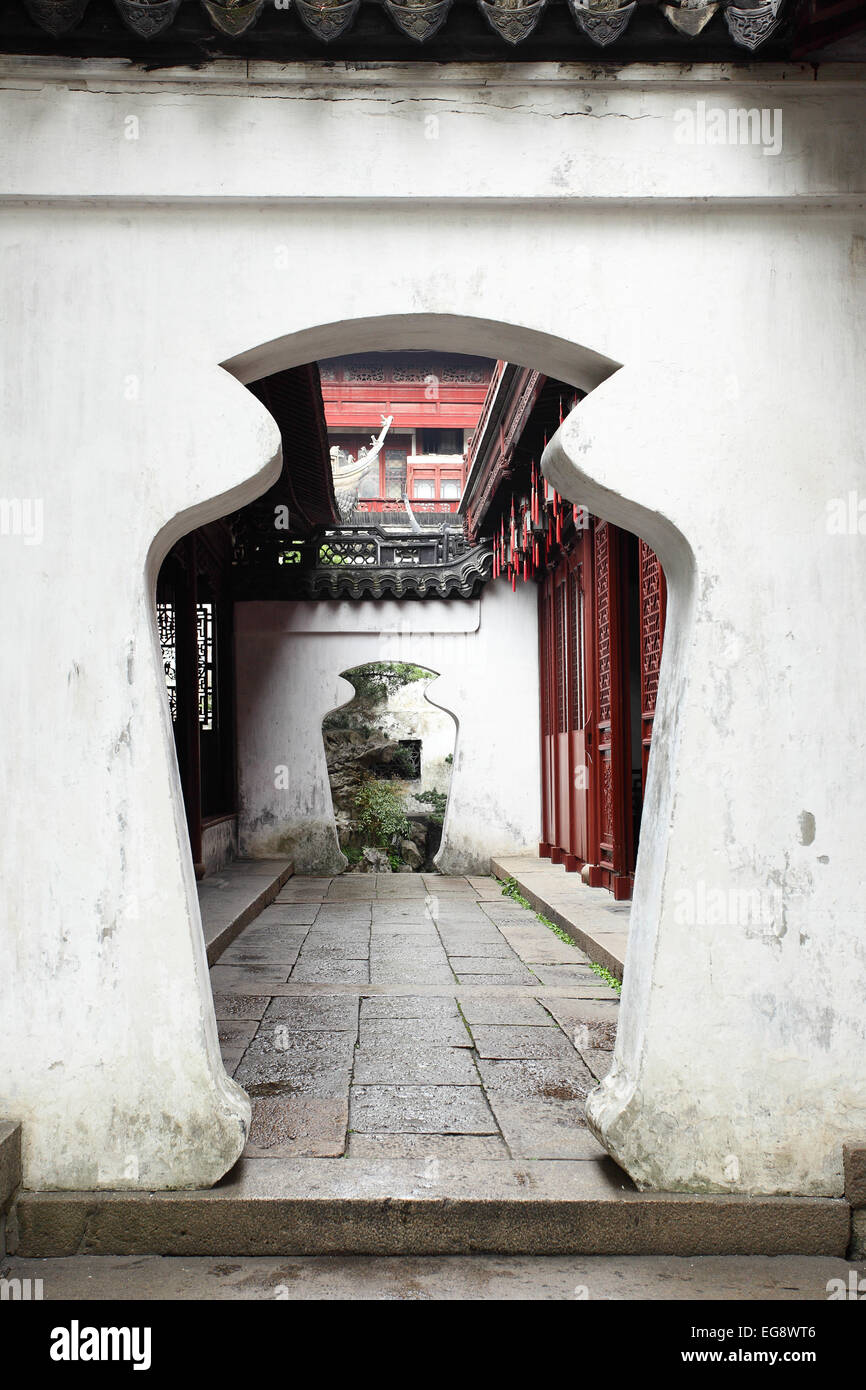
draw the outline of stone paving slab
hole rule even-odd
[[[522,972],[513,971],[497,975],[492,973],[480,974],[469,973],[462,969],[457,971],[457,977],[460,985],[468,985],[475,984],[481,986],[494,985],[507,982],[513,985],[518,985],[526,987],[539,986],[539,979],[527,970]]]
[[[341,1157],[345,1151],[348,1122],[348,1099],[343,1097],[321,1098],[294,1095],[287,1097],[281,1094],[253,1098],[251,1129],[245,1153],[248,1157]]]
[[[581,1057],[599,1082],[603,1080],[611,1069],[613,1061],[613,1053],[610,1051],[581,1048],[580,1053]]]
[[[472,1048],[473,1040],[462,1020],[446,1017],[422,1017],[413,1019],[397,1018],[365,1018],[360,1025],[359,1045],[361,1049],[376,1047],[390,1047],[395,1049],[408,1039],[410,1045],[423,1041],[446,1047]]]
[[[383,1043],[361,1043],[355,1052],[353,1082],[355,1086],[415,1084],[434,1086],[480,1086],[479,1076],[470,1053],[466,1048],[438,1046],[428,1039],[417,1041],[405,1037],[398,1047]]]
[[[320,995],[311,997],[300,996],[275,998],[270,1001],[264,1016],[267,1021],[285,1023],[292,1031],[347,1031],[357,1036],[359,1011],[359,1001],[357,997]]]
[[[338,983],[362,984],[369,981],[369,968],[366,959],[341,959],[337,957],[329,957],[324,959],[314,959],[306,960],[301,958],[291,972],[291,979],[296,982],[319,981],[327,984]]]
[[[567,983],[581,984],[588,983],[592,978],[599,979],[581,966],[575,966],[563,964],[551,965],[540,965],[533,966],[533,972],[543,985],[560,986]]]
[[[319,940],[307,941],[300,955],[300,964],[323,962],[327,964],[349,961],[367,961],[369,956],[369,945],[366,937],[362,939],[348,937],[344,942],[336,940],[329,942]]]
[[[225,966],[232,965],[247,965],[258,964],[272,966],[285,966],[286,975],[297,959],[301,948],[300,942],[294,943],[273,942],[266,944],[244,941],[231,946],[221,958],[220,963]]]
[[[345,954],[349,954],[349,948],[361,946],[366,952],[369,946],[371,938],[369,924],[349,925],[317,925],[310,928],[305,938],[305,943],[308,948],[319,947],[338,950],[343,949]]]
[[[351,1071],[354,1040],[352,1033],[337,1030],[299,1031],[289,1034],[288,1045],[281,1045],[280,1023],[266,1021],[248,1046],[235,1076],[237,1082],[253,1095],[284,1090],[323,1098],[346,1097]]]
[[[399,1134],[365,1134],[354,1132],[348,1136],[347,1154],[350,1158],[391,1160],[421,1158],[428,1163],[432,1160],[465,1163],[487,1160],[510,1160],[510,1152],[503,1139],[497,1135]]]
[[[462,990],[457,998],[467,1023],[474,1029],[476,1025],[533,1026],[549,1027],[552,1017],[536,999],[510,994],[504,998],[500,996],[468,997]]]
[[[375,983],[408,985],[425,984],[446,984],[454,979],[450,966],[446,965],[430,965],[422,964],[414,967],[407,959],[405,965],[378,963],[371,964],[370,982]]]
[[[257,1020],[245,1020],[232,1019],[218,1021],[218,1035],[221,1053],[226,1069],[232,1076],[248,1045],[257,1031],[258,1025]]]
[[[570,997],[545,990],[543,997],[544,1006],[570,1036],[581,1023],[602,1023],[612,1029],[613,1033],[604,1036],[614,1036],[619,1015],[619,1000],[612,997],[596,999]],[[592,1032],[592,1038],[603,1035]]]
[[[491,1059],[524,1060],[552,1060],[557,1059],[574,1060],[575,1050],[564,1033],[557,1026],[545,1027],[475,1026],[471,1030],[479,1057]]]
[[[260,918],[256,923],[246,928],[242,934],[242,939],[237,939],[220,958],[221,963],[225,963],[227,954],[245,946],[257,946],[268,947],[283,944],[289,944],[300,947],[309,934],[311,927],[292,924],[266,923]]]
[[[453,996],[417,995],[406,993],[376,997],[364,997],[361,1002],[360,1018],[362,1023],[372,1019],[408,1019],[417,1020],[450,1019],[459,1020],[460,1014]]]
[[[211,986],[216,991],[244,990],[258,995],[275,993],[278,988],[285,983],[289,973],[288,967],[283,968],[264,965],[228,965],[218,964],[211,968]]]
[[[261,1019],[269,1005],[271,996],[260,996],[249,994],[238,994],[224,993],[217,991],[214,995],[215,1015],[218,1021],[222,1019]]]
[[[350,1105],[350,1127],[353,1131],[379,1133],[498,1134],[498,1128],[480,1085],[372,1085],[352,1087]]]
[[[572,966],[583,963],[573,947],[559,940],[548,930],[542,927],[539,931],[503,926],[502,933],[509,946],[521,960],[530,965],[539,964],[568,964]]]
[[[562,1100],[584,1100],[596,1084],[595,1077],[575,1054],[575,1060],[497,1060],[479,1059],[478,1064],[483,1086],[488,1095],[498,1092],[519,1100],[536,1098]]]
[[[251,926],[251,930],[268,925],[311,925],[315,919],[319,909],[318,904],[312,903],[295,904],[276,902],[270,906],[264,909]]]
[[[447,964],[449,958],[441,945],[428,944],[424,938],[414,938],[395,937],[371,942],[370,949],[371,959],[398,964],[415,962],[419,965],[428,965]]]
[[[503,940],[468,938],[454,938],[442,933],[443,942],[452,957],[464,959],[469,958],[489,960],[506,960],[514,964],[518,963],[518,959],[512,948]]]
[[[471,974],[512,977],[516,980],[525,977],[520,961],[512,954],[508,956],[476,956],[469,954],[453,954],[450,958],[455,972],[460,976]]]
[[[535,1160],[574,1160],[603,1159],[605,1151],[585,1126],[582,1100],[569,1101],[537,1098],[518,1099],[497,1091],[490,1091],[487,1098],[513,1157]]]
[[[440,939],[433,923],[413,923],[400,920],[387,922],[373,922],[371,928],[371,941],[376,939],[384,941],[394,937],[417,940],[426,938],[436,942]]]

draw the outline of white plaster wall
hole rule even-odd
[[[0,536],[2,793],[8,811],[0,861],[0,1112],[24,1120],[25,1179],[31,1186],[165,1186],[212,1182],[241,1150],[248,1107],[220,1066],[151,604],[157,563],[176,536],[262,492],[277,471],[275,428],[236,381],[318,357],[373,348],[444,347],[525,362],[593,391],[545,463],[564,491],[645,535],[664,558],[671,583],[671,613],[615,1073],[591,1104],[600,1135],[640,1183],[753,1191],[841,1192],[841,1140],[866,1135],[866,979],[862,895],[866,552],[855,514],[864,481],[862,413],[866,165],[862,71],[507,67],[354,71],[227,64],[199,74],[7,59],[0,67],[0,245],[1,497],[42,504],[43,542]],[[673,137],[677,111],[697,101],[783,111],[782,153],[751,146],[681,147]],[[677,893],[726,884],[782,888],[785,913],[764,933],[675,919]],[[856,494],[853,534],[827,534],[827,501]],[[535,669],[536,649],[527,640],[513,659]]]
[[[251,857],[292,856],[298,872],[339,873],[346,864],[337,842],[321,727],[324,715],[353,697],[353,687],[339,673],[371,661],[407,661],[441,673],[425,689],[427,700],[452,714],[457,725],[452,778],[437,866],[444,873],[488,872],[491,854],[534,849],[539,839],[538,665],[520,659],[523,652],[537,649],[537,607],[535,586],[523,586],[515,595],[503,583],[486,586],[480,600],[461,602],[300,603],[246,602],[235,607],[240,850]]]

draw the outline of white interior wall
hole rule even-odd
[[[321,727],[324,715],[353,697],[353,688],[339,673],[371,661],[408,661],[441,673],[426,689],[427,700],[452,714],[457,724],[451,787],[437,866],[444,873],[488,872],[491,854],[534,849],[539,841],[540,791],[536,589],[528,584],[514,593],[501,582],[486,586],[479,600],[363,603],[246,602],[235,607],[240,850],[249,856],[291,855],[299,872],[339,873],[346,864],[337,844]]]

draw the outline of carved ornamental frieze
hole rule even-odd
[[[311,34],[326,45],[352,29],[360,14],[374,6],[385,11],[396,28],[419,45],[428,42],[445,27],[456,0],[196,0],[215,31],[236,39],[254,27],[268,9],[275,8],[282,15],[291,11]],[[740,5],[731,0],[655,0],[656,7],[679,34],[696,39],[721,11],[732,43],[754,53],[777,30],[785,0],[758,0]],[[639,9],[637,0],[568,0],[568,9],[579,32],[597,46],[607,48],[622,38]],[[550,0],[474,0],[491,30],[511,48],[524,42],[544,24]],[[111,0],[125,28],[141,39],[152,40],[164,33],[189,6],[191,0]],[[86,16],[91,0],[15,0],[42,29],[58,37],[75,29]]]

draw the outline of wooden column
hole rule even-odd
[[[179,760],[192,856],[197,877],[203,876],[201,806],[201,769],[198,696],[199,681],[197,623],[197,548],[195,535],[191,534],[183,541],[184,569],[182,589],[178,595],[176,640],[177,658],[177,707]]]

